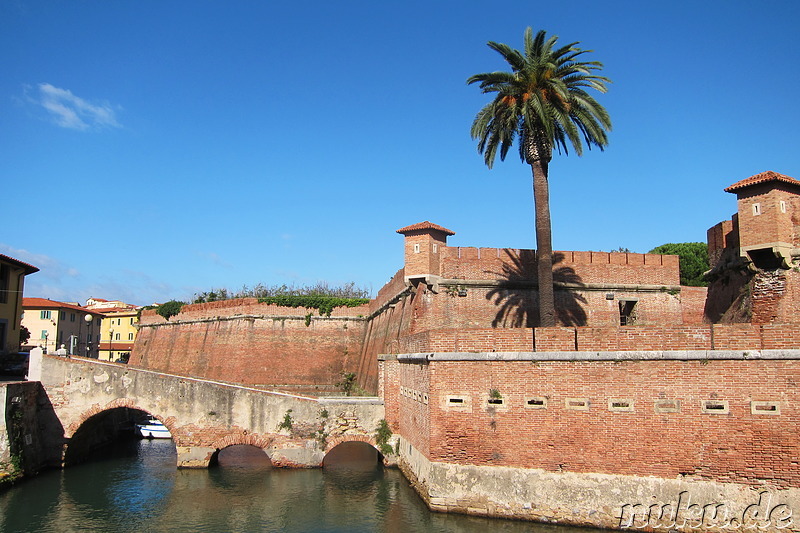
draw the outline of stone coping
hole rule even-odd
[[[379,354],[378,359],[383,361],[396,360],[403,362],[458,361],[622,361],[641,361],[664,360],[690,361],[731,360],[800,360],[800,349],[780,349],[776,350],[700,350],[626,351],[580,351],[522,352],[434,352],[395,354]]]
[[[319,397],[317,402],[327,405],[383,405],[383,400],[378,397]]]

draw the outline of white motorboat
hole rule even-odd
[[[162,438],[167,439],[172,438],[171,434],[167,428],[158,420],[154,418],[150,418],[143,424],[135,424],[137,433],[143,438]]]

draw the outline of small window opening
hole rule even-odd
[[[786,202],[783,200],[782,199],[779,203],[780,207],[780,210],[782,213],[786,213]]]
[[[756,216],[760,215],[761,213],[760,204],[758,203],[753,203],[752,206],[753,215]]]
[[[437,243],[433,243],[432,248],[433,253],[438,253],[438,245]]]
[[[462,398],[449,398],[449,403],[458,404],[462,404],[464,403],[464,399]]]
[[[727,401],[713,400],[707,400],[702,403],[702,412],[706,413],[715,414],[727,414],[729,411],[729,406]]]
[[[565,408],[573,410],[589,410],[589,403],[588,399],[576,398],[567,398],[565,401]]]
[[[637,316],[636,307],[637,301],[633,300],[619,300],[618,303],[619,307],[620,323],[621,326],[631,325],[635,324]]]
[[[530,406],[543,406],[544,404],[544,400],[540,399],[529,399],[526,403]]]
[[[413,252],[416,254],[420,253],[420,247],[419,243],[417,243],[413,245]]]
[[[780,415],[780,407],[779,402],[771,401],[751,401],[751,414],[758,415]]]
[[[631,399],[610,399],[608,402],[608,407],[610,411],[615,412],[634,412],[634,401]]]
[[[502,405],[504,404],[504,400],[501,398],[489,398],[488,401],[489,404],[494,405]]]

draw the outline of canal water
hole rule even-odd
[[[183,532],[404,532],[485,532],[584,533],[588,530],[448,514],[431,513],[399,472],[371,464],[349,464],[309,470],[274,469],[246,458],[242,461],[220,459],[220,466],[206,470],[177,470],[174,444],[169,440],[134,440],[119,443],[114,451],[89,462],[62,470],[47,471],[0,494],[0,531],[5,532]]]

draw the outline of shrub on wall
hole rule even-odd
[[[308,309],[317,309],[320,315],[330,316],[332,310],[337,307],[355,307],[369,303],[369,299],[365,298],[351,298],[335,297],[315,295],[282,295],[278,296],[263,297],[258,299],[259,303],[264,303],[293,308],[302,307]]]
[[[178,301],[172,300],[156,307],[156,313],[168,320],[173,316],[177,315],[185,304],[186,303]]]

